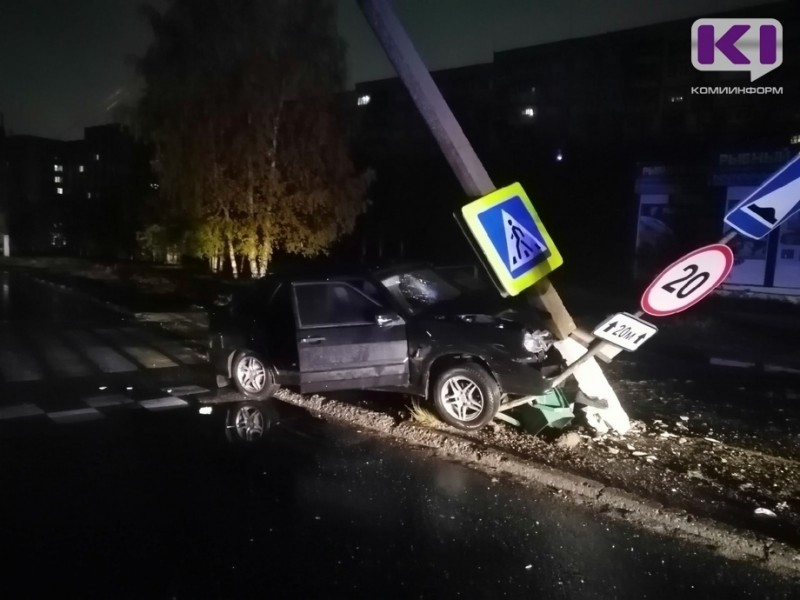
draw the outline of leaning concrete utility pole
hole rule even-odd
[[[390,0],[357,0],[362,11],[431,131],[459,181],[467,197],[474,199],[487,195],[496,190],[495,186],[432,78],[428,70],[395,13]],[[585,345],[593,338],[588,333],[576,332],[576,325],[552,284],[545,278],[524,292],[527,300],[544,315],[554,334],[561,340],[574,334]]]

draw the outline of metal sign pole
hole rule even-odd
[[[472,198],[479,198],[493,192],[496,188],[443,97],[397,16],[390,0],[357,0],[359,6],[436,140],[459,181],[466,195]],[[546,278],[524,292],[529,303],[541,312],[558,338],[565,339],[576,331],[576,326],[555,289]]]
[[[595,338],[588,347],[587,352],[576,361],[570,365],[560,374],[549,382],[550,389],[553,389],[566,380],[569,376],[573,374],[578,367],[586,362],[591,358],[608,348],[613,348],[613,345],[601,340]],[[726,244],[736,238],[739,233],[735,230],[731,230],[720,239],[719,244]],[[632,316],[639,318],[645,316],[645,312],[639,309]]]

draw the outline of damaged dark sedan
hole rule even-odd
[[[237,291],[225,304],[210,311],[210,358],[218,374],[230,380],[242,394],[251,399],[265,399],[282,386],[298,388],[301,393],[359,389],[395,391],[430,398],[439,416],[449,424],[462,429],[478,429],[493,419],[505,399],[546,393],[549,379],[559,373],[564,364],[548,333],[532,311],[514,310],[494,295],[473,292],[429,265],[416,265],[357,272],[291,272],[271,274]]]

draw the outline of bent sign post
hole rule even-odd
[[[666,316],[678,313],[697,303],[713,291],[728,275],[733,265],[733,252],[724,242],[734,237],[729,233],[720,243],[709,245],[694,251],[670,265],[652,282],[643,295],[641,301],[641,310],[629,317],[637,319],[646,313],[655,316]],[[582,364],[601,351],[604,343],[610,343],[623,347],[618,340],[611,340],[599,334],[605,333],[603,325],[609,326],[610,322],[606,321],[593,331],[596,338],[584,355],[551,381],[549,386],[554,387],[560,384]],[[649,338],[642,338],[641,344]]]
[[[728,275],[733,265],[733,253],[729,246],[722,244],[713,244],[694,251],[668,266],[650,285],[644,293],[641,300],[642,310],[648,314],[659,317],[671,315],[686,310],[710,294]]]

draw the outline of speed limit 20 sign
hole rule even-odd
[[[670,265],[653,281],[644,293],[641,300],[641,308],[646,313],[655,316],[666,316],[678,313],[694,305],[714,290],[728,275],[733,265],[733,251],[725,244],[713,244],[694,251]]]

